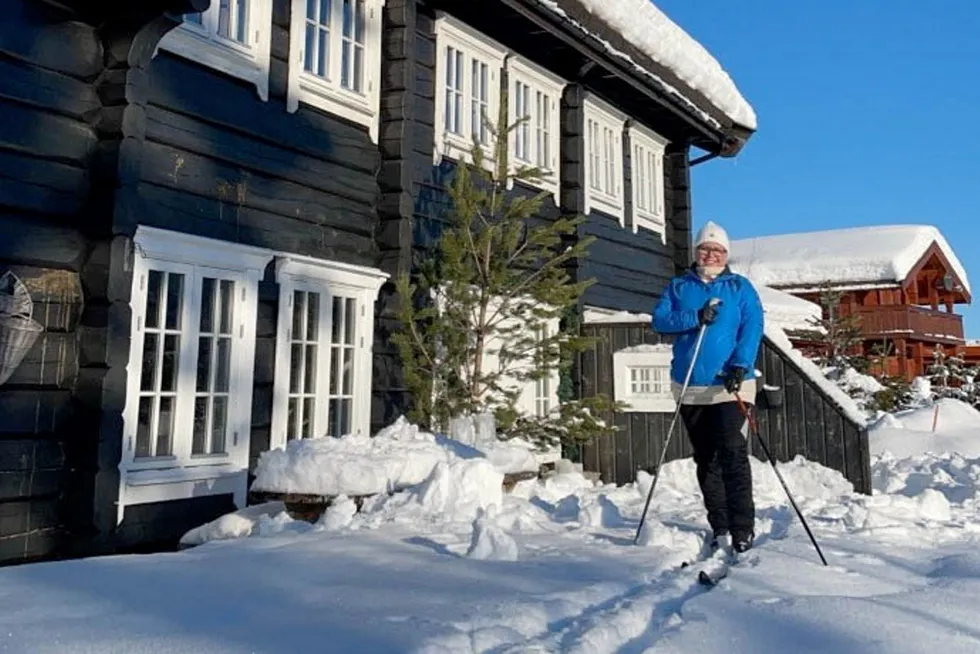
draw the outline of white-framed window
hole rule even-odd
[[[662,241],[666,243],[664,189],[664,176],[663,161],[667,140],[644,126],[633,124],[629,127],[631,154],[632,200],[632,228],[635,233],[640,226],[660,234]]]
[[[520,167],[539,168],[544,174],[543,178],[533,184],[554,194],[557,202],[560,183],[559,169],[560,131],[560,107],[562,92],[566,82],[538,65],[513,55],[507,62],[508,91],[508,124],[512,125],[522,118],[527,118],[511,133],[509,155],[514,170]]]
[[[210,6],[205,12],[184,15],[181,25],[167,33],[160,41],[159,47],[178,55],[203,64],[229,75],[253,83],[262,101],[268,100],[268,89],[272,19],[272,0],[213,0]]]
[[[379,119],[382,18],[383,0],[291,0],[290,41],[290,59],[287,98],[287,110],[294,113],[301,102],[367,127],[374,143],[378,141]]]
[[[474,137],[483,147],[487,165],[492,165],[494,140],[487,122],[497,123],[500,104],[500,82],[506,51],[502,46],[450,16],[440,12],[435,24],[436,44],[436,81],[434,162],[438,165],[444,155],[459,160],[468,160]]]
[[[623,349],[613,353],[614,385],[614,399],[628,404],[627,412],[654,413],[675,411],[676,403],[671,390],[670,370],[672,355],[670,345],[641,345]]]
[[[131,334],[120,480],[119,521],[126,505],[232,492],[239,507],[244,505],[248,461],[258,282],[273,253],[247,246],[140,226],[134,238]]]
[[[591,94],[587,94],[584,101],[585,171],[585,214],[597,209],[616,218],[622,223],[624,218],[623,167],[623,136],[627,115]]]
[[[375,269],[289,254],[277,260],[277,279],[280,289],[272,421],[272,447],[279,447],[294,439],[369,433],[375,300],[387,274]]]

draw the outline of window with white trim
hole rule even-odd
[[[613,352],[614,382],[614,399],[627,404],[626,412],[656,413],[673,411],[676,407],[671,385],[670,372],[672,353],[669,345],[640,345]]]
[[[505,54],[504,48],[461,22],[445,14],[441,14],[436,21],[436,100],[434,161],[437,165],[444,155],[459,160],[468,160],[474,138],[483,146],[486,163],[491,166],[493,157],[493,139],[488,123],[497,123],[500,101],[500,82]]]
[[[597,209],[616,218],[622,223],[624,216],[623,171],[623,133],[627,115],[589,93],[584,100],[585,171],[585,214]]]
[[[135,237],[132,298],[132,325],[124,425],[124,445],[121,461],[120,514],[125,505],[225,492],[235,493],[237,501],[244,501],[249,442],[258,281],[272,254],[260,249],[140,226]]]
[[[511,126],[521,119],[526,118],[511,134],[509,158],[515,171],[520,166],[542,169],[543,179],[531,183],[553,193],[557,201],[560,183],[558,162],[560,146],[560,106],[562,90],[566,82],[543,68],[526,60],[513,56],[507,61],[508,83],[508,122]]]
[[[277,277],[280,287],[280,303],[272,423],[272,447],[279,447],[293,439],[368,433],[370,426],[372,347],[374,328],[374,303],[387,274],[375,269],[290,255],[277,262]]]
[[[379,124],[382,12],[384,0],[291,0],[290,45],[290,59],[287,98],[287,110],[294,113],[301,102],[369,128],[371,139],[377,143]]]
[[[665,243],[665,229],[664,181],[663,160],[667,140],[647,128],[634,124],[629,127],[631,150],[632,206],[632,226],[634,233],[640,226],[659,233]]]
[[[237,78],[253,83],[261,99],[268,100],[272,9],[272,0],[212,0],[210,7],[204,12],[184,15],[181,25],[167,33],[160,41],[159,47],[173,53]]]

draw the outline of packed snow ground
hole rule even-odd
[[[436,463],[423,483],[368,502],[355,514],[352,500],[340,500],[316,526],[290,520],[275,503],[227,516],[197,533],[204,544],[178,553],[110,557],[0,569],[0,651],[72,654],[387,652],[589,652],[904,653],[980,651],[980,553],[980,459],[945,452],[900,459],[885,452],[874,460],[875,496],[859,496],[839,474],[800,459],[779,466],[831,564],[823,568],[768,465],[754,462],[758,538],[753,564],[738,568],[715,589],[705,590],[679,564],[699,554],[706,525],[690,459],[666,465],[639,546],[631,543],[651,477],[641,474],[636,486],[595,486],[568,465],[545,481],[521,482],[510,495],[500,492],[501,473],[487,459],[450,456]]]

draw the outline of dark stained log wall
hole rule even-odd
[[[757,413],[761,434],[774,457],[780,461],[787,461],[799,455],[840,472],[853,483],[856,491],[871,494],[870,453],[866,429],[852,421],[799,367],[768,340],[764,339],[756,367],[764,372],[764,384],[783,390],[771,396],[759,389]],[[658,462],[672,415],[664,413],[623,413],[605,417],[622,429],[616,435],[600,439],[584,448],[583,459],[585,469],[599,472],[603,481],[621,484],[634,482],[637,470],[653,472]],[[613,398],[612,352],[635,345],[659,342],[659,336],[645,325],[629,324],[583,325],[583,334],[600,338],[597,345],[579,357],[581,396],[586,397],[601,393]],[[682,423],[679,419],[666,456],[667,461],[692,456]],[[764,454],[752,438],[750,451],[764,461]]]

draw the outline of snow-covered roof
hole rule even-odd
[[[773,288],[754,283],[763,305],[766,324],[777,326],[784,330],[821,330],[812,321],[822,318],[822,311],[819,305]]]
[[[861,227],[759,237],[732,241],[730,245],[730,264],[733,269],[751,278],[755,283],[785,289],[815,288],[826,282],[842,285],[894,284],[902,282],[935,242],[968,293],[970,289],[965,269],[946,240],[936,227],[927,225],[888,225]]]
[[[733,123],[751,131],[757,129],[757,119],[754,109],[741,94],[730,76],[706,49],[669,18],[649,0],[537,0],[543,5],[573,22],[580,29],[603,41],[606,48],[610,53],[626,60],[654,79],[669,92],[680,97],[697,110],[709,122],[718,123],[700,107],[689,91],[699,94]],[[607,26],[612,33],[609,38],[619,37],[635,53],[629,53],[611,43],[600,34],[593,34],[574,19],[584,11]],[[658,75],[643,58],[648,58],[663,67],[689,89],[679,89],[662,75]]]

